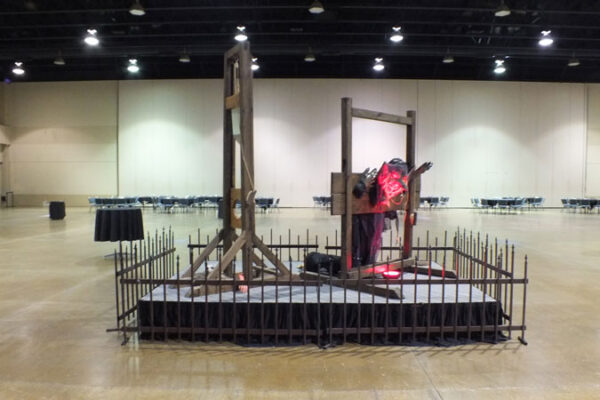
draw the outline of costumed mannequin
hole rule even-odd
[[[408,184],[414,179],[431,168],[432,163],[428,162],[423,164],[417,169],[409,172],[407,163],[398,158],[394,158],[380,168],[375,176],[375,170],[365,170],[353,190],[353,194],[357,199],[367,193],[371,206],[384,205],[388,206],[398,194],[408,195]],[[384,230],[386,218],[390,220],[395,219],[398,228],[398,220],[396,210],[376,213],[354,214],[352,221],[352,249],[353,267],[357,267],[375,263],[382,241],[382,234]]]

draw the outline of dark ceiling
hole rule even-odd
[[[298,1],[270,0],[258,1],[208,0],[140,0],[146,12],[142,17],[129,14],[130,0],[1,0],[0,5],[0,76],[15,81],[65,81],[133,78],[125,69],[128,58],[137,58],[141,68],[137,79],[176,78],[214,78],[222,76],[222,54],[236,43],[233,38],[236,25],[245,25],[252,49],[261,67],[254,77],[329,78],[408,78],[588,82],[600,82],[600,0],[505,0],[511,15],[497,18],[494,13],[502,0],[407,0],[403,1],[321,0],[326,11],[316,16],[307,11],[312,0]],[[87,47],[82,40],[88,28],[97,28],[101,44],[96,48]],[[542,30],[549,30],[556,39],[552,47],[542,48],[537,43]],[[401,25],[404,40],[396,45],[388,39],[394,25]],[[499,77],[492,72],[495,57],[505,59],[506,73]],[[21,78],[11,73],[14,61],[22,61],[27,72]],[[373,72],[374,57],[383,57],[386,68],[382,73]],[[303,61],[310,46],[317,60],[311,63]],[[67,65],[54,65],[53,60],[60,52]],[[178,62],[181,52],[190,54],[191,63]],[[450,64],[441,63],[444,55],[452,55],[455,61]],[[580,66],[568,67],[567,61],[577,57]]]

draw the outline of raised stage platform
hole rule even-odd
[[[325,283],[318,287],[312,283],[279,281],[277,286],[251,286],[246,294],[238,290],[194,297],[185,297],[190,286],[159,285],[138,301],[139,330],[143,339],[157,339],[174,338],[210,341],[230,341],[241,344],[292,344],[315,343],[319,345],[339,344],[347,341],[369,344],[451,343],[472,340],[503,340],[501,329],[505,316],[501,304],[488,294],[493,288],[489,285],[482,288],[455,279],[404,272],[398,278],[375,282],[387,282],[377,286],[402,289],[403,298],[399,299],[362,292]],[[286,263],[294,273],[300,273],[300,262]],[[432,268],[441,271],[441,266],[432,262]],[[242,266],[237,263],[235,270],[240,271]],[[363,281],[368,283],[372,280],[368,278]]]

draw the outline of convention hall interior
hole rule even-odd
[[[600,396],[600,304],[600,147],[600,2],[577,0],[317,0],[103,0],[3,0],[0,4],[0,342],[0,399],[596,399]]]

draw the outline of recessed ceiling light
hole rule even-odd
[[[372,68],[376,71],[379,72],[383,71],[385,69],[385,65],[382,63],[383,59],[383,58],[375,58],[375,63]]]
[[[307,53],[304,58],[304,61],[307,62],[312,62],[316,61],[316,58],[311,48],[309,48]]]
[[[318,15],[319,14],[323,13],[325,10],[323,5],[320,1],[316,0],[309,6],[308,11],[312,14]]]
[[[446,64],[449,64],[454,62],[454,60],[453,56],[449,55],[447,55],[443,58],[442,62]]]
[[[506,4],[502,1],[498,8],[495,10],[494,15],[498,17],[503,17],[507,16],[511,14],[511,11]]]
[[[23,63],[21,62],[15,62],[12,70],[13,74],[20,76],[21,75],[25,74],[25,71],[23,67]]]
[[[567,64],[570,67],[575,67],[580,65],[580,61],[576,58],[570,58]]]
[[[184,52],[180,55],[179,60],[179,62],[183,63],[187,63],[191,62],[191,59],[189,55],[185,52]]]
[[[549,30],[545,31],[542,31],[541,33],[541,37],[538,43],[539,43],[539,45],[543,47],[547,47],[553,44],[553,39],[550,35],[551,31]]]
[[[146,13],[144,8],[141,4],[139,0],[134,0],[134,1],[129,10],[129,14],[136,16],[142,16]]]
[[[242,42],[247,40],[248,38],[247,34],[245,32],[245,26],[237,26],[236,29],[234,39],[239,42]]]
[[[402,27],[396,26],[392,28],[392,33],[390,37],[390,40],[395,43],[398,43],[402,41],[403,40],[403,36],[400,32]]]
[[[97,36],[97,30],[95,29],[87,29],[87,34],[84,40],[85,43],[90,46],[96,46],[99,44],[99,40]]]
[[[252,58],[251,70],[254,71],[256,71],[261,68],[257,62],[257,58]]]
[[[137,64],[137,59],[129,59],[129,65],[127,66],[127,70],[131,73],[135,73],[139,72],[140,68]]]
[[[504,60],[497,60],[499,59],[495,60],[495,64],[494,73],[499,74],[503,74],[506,70],[506,68],[504,64]]]

